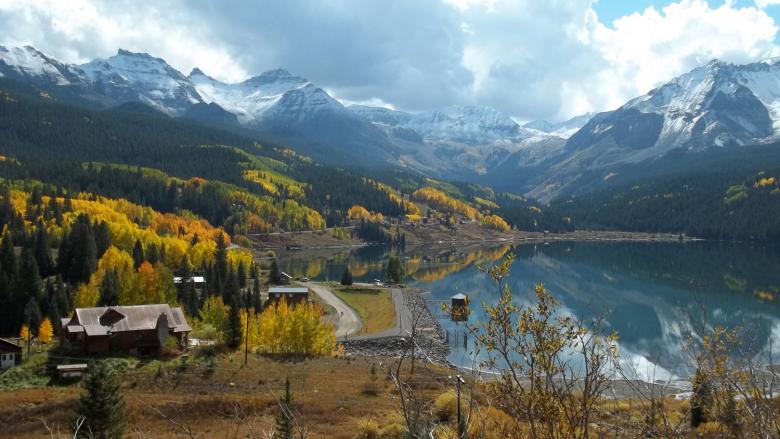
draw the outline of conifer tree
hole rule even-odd
[[[346,267],[342,275],[341,280],[341,285],[350,286],[353,284],[352,276],[350,271],[348,267]]]
[[[230,309],[228,318],[227,339],[228,346],[234,349],[239,347],[241,344],[242,334],[243,328],[242,328],[238,295],[236,294],[231,297],[230,304]]]
[[[19,297],[25,301],[29,298],[42,299],[42,282],[39,274],[39,270],[35,259],[31,250],[25,247],[21,254],[18,274],[14,281],[14,286],[15,292]]]
[[[227,280],[229,268],[227,258],[227,243],[225,239],[224,233],[220,233],[217,237],[216,242],[216,247],[214,263],[215,274],[220,286]]]
[[[41,277],[47,277],[54,274],[54,263],[51,252],[51,242],[48,233],[44,224],[39,221],[37,227],[34,248],[34,255]]]
[[[100,221],[95,223],[93,227],[98,259],[104,254],[111,244],[111,239],[110,232],[108,224],[104,221]]]
[[[95,361],[90,364],[82,385],[84,392],[78,402],[77,415],[84,419],[79,437],[86,437],[89,433],[97,439],[118,439],[123,437],[125,426],[125,406],[120,390],[119,381],[106,361]]]
[[[97,264],[97,249],[91,223],[88,216],[82,213],[77,218],[72,227],[71,232],[67,239],[65,259],[67,259],[66,264],[66,272],[61,272],[66,280],[73,284],[88,282],[91,275],[96,270]]]
[[[31,330],[39,328],[42,318],[41,314],[40,309],[36,300],[31,297],[28,301],[24,308],[24,322]]]
[[[119,304],[119,279],[115,270],[109,269],[105,274],[100,286],[100,296],[98,302],[98,306],[115,306]]]
[[[15,320],[16,322],[15,312],[13,306],[12,298],[6,275],[6,274],[0,271],[0,333],[10,333],[15,329],[16,325]]]
[[[403,269],[401,265],[399,257],[395,255],[389,257],[386,271],[388,280],[392,283],[399,283],[403,276]]]
[[[141,242],[139,238],[135,243],[132,251],[132,255],[135,269],[137,270],[145,260],[144,250]]]
[[[0,266],[10,282],[15,277],[18,269],[18,264],[14,249],[12,238],[10,233],[5,233],[0,244]]]
[[[279,268],[276,260],[275,257],[272,261],[270,269],[269,279],[269,283],[272,284],[279,284],[281,281],[281,276]]]
[[[276,432],[280,439],[292,439],[293,435],[293,424],[292,420],[293,416],[293,402],[291,394],[289,378],[286,378],[285,383],[285,392],[283,398],[279,401],[280,411],[276,419]]]

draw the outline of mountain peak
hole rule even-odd
[[[188,77],[199,76],[208,76],[201,70],[197,67],[196,67],[192,69],[192,70],[188,76]]]
[[[259,85],[280,82],[298,82],[303,83],[308,82],[305,78],[291,74],[288,70],[281,68],[274,69],[264,72],[245,81],[244,82],[248,84]]]

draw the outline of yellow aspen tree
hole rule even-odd
[[[47,316],[41,323],[38,330],[38,337],[39,341],[45,344],[49,343],[52,339],[53,333],[53,329],[52,324],[49,318]]]
[[[22,341],[27,342],[31,341],[32,335],[28,326],[25,324],[21,327],[19,335]]]

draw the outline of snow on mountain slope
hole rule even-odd
[[[279,69],[269,71],[240,83],[232,84],[224,83],[208,76],[198,69],[194,69],[188,78],[205,102],[218,104],[223,108],[237,115],[239,120],[243,124],[250,124],[258,121],[267,110],[275,105],[286,92],[302,88],[309,84],[308,80],[291,74],[285,70]]]
[[[45,55],[31,46],[17,47],[0,46],[0,77],[5,76],[22,78],[39,82],[47,82],[55,85],[64,86],[85,82],[84,73],[75,67],[69,66]]]
[[[153,57],[146,53],[136,53],[120,49],[116,55],[106,59],[97,59],[80,66],[88,78],[92,82],[106,94],[120,101],[138,100],[173,116],[179,116],[185,113],[188,108],[204,101],[186,77],[166,63],[163,59]]]
[[[531,137],[532,133],[521,127],[507,115],[491,107],[475,106],[453,106],[431,111],[411,113],[380,108],[352,105],[349,109],[374,123],[413,130],[429,141],[450,141],[473,145],[485,145],[497,142],[506,143],[513,143]]]
[[[566,139],[570,137],[586,124],[596,113],[586,113],[561,122],[550,122],[546,120],[537,120],[522,124],[523,128],[534,130],[553,135]]]
[[[579,176],[586,172],[600,172],[607,174],[609,170],[622,164],[645,163],[652,167],[652,162],[673,150],[681,148],[692,152],[703,152],[710,148],[737,147],[775,141],[780,133],[780,63],[775,60],[739,65],[714,60],[674,79],[644,95],[631,100],[616,110],[597,114],[576,133],[569,138],[562,154],[549,163],[549,175],[530,191],[529,195],[544,199],[550,199],[574,187]]]

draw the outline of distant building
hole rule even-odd
[[[8,340],[0,338],[0,370],[5,370],[20,364],[22,357],[22,347],[19,345]]]
[[[193,284],[197,287],[201,287],[206,284],[205,277],[203,276],[198,275],[194,276],[191,276],[188,280],[192,281]],[[175,276],[177,277],[174,277],[174,283],[178,285],[188,281],[179,276]]]
[[[463,294],[459,293],[451,297],[451,304],[450,313],[452,321],[464,321],[468,319],[469,310],[468,306],[469,302],[469,297]]]
[[[77,364],[67,364],[57,365],[56,367],[59,377],[64,379],[71,378],[77,378],[82,376],[86,371],[89,366],[85,363],[81,363]]]
[[[289,285],[293,279],[293,277],[285,272],[280,272],[279,280],[279,284],[284,285]]]
[[[268,289],[267,304],[274,304],[279,302],[283,297],[287,304],[295,304],[308,302],[309,294],[309,289],[305,287],[272,287]]]
[[[67,350],[78,351],[88,354],[114,352],[126,352],[134,354],[146,355],[159,353],[169,336],[174,336],[182,347],[187,347],[187,338],[191,329],[184,316],[181,308],[173,308],[166,304],[156,304],[152,305],[122,306],[87,308],[77,308],[71,317],[62,319],[60,335],[62,347]]]

